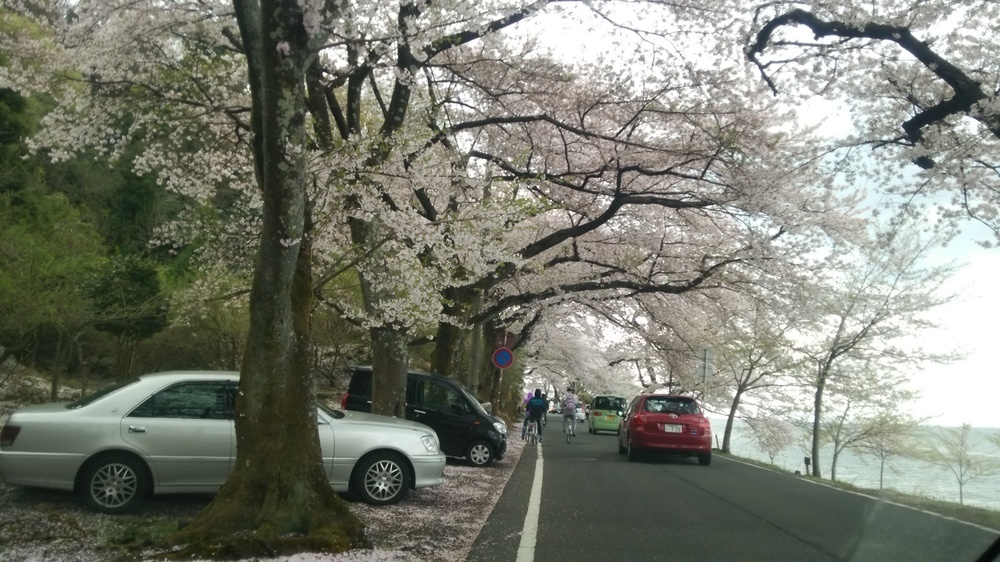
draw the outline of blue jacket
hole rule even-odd
[[[540,397],[532,397],[527,404],[527,411],[530,416],[536,418],[540,418],[545,412],[547,408],[546,400],[545,400]]]

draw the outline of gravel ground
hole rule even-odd
[[[352,502],[352,509],[366,525],[368,536],[375,546],[374,550],[354,551],[341,555],[306,555],[269,559],[282,562],[349,561],[411,562],[428,560],[451,562],[464,560],[484,523],[493,509],[521,455],[524,443],[518,438],[519,427],[513,426],[506,457],[489,468],[476,468],[450,460],[445,470],[445,482],[441,486],[413,491],[397,506],[379,508]],[[124,516],[111,516],[92,512],[69,493],[28,489],[0,484],[0,562],[108,562],[129,554],[136,560],[157,560],[150,552],[135,546],[152,530],[174,529],[185,521],[191,520],[210,500],[211,496],[158,496],[149,500],[138,514]]]

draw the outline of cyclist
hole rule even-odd
[[[521,437],[524,441],[526,438],[526,433],[529,419],[528,410],[527,412],[528,403],[533,397],[533,393],[529,391],[525,396],[521,406],[524,416],[522,426],[522,433]]]
[[[568,423],[571,430],[571,435],[575,437],[576,417],[576,410],[580,403],[574,392],[574,387],[568,387],[562,401],[564,422],[564,428]]]
[[[541,421],[547,407],[547,403],[542,397],[541,389],[535,389],[533,397],[527,403],[526,409],[527,419],[535,421],[536,425],[539,443],[543,441],[542,434],[542,425]]]

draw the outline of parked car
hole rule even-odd
[[[655,394],[641,394],[633,399],[619,425],[618,444],[619,454],[627,454],[628,461],[635,461],[642,452],[654,452],[680,454],[685,457],[697,456],[700,465],[707,466],[711,463],[712,441],[710,422],[694,399],[687,396]]]
[[[190,371],[148,374],[127,382],[110,386],[74,402],[27,406],[12,413],[0,432],[0,479],[9,484],[79,492],[90,507],[98,511],[115,514],[133,511],[149,493],[214,493],[227,480],[235,460],[234,402],[239,382],[239,373]],[[332,410],[320,405],[316,412],[323,467],[332,487],[339,492],[350,492],[366,503],[380,505],[398,502],[409,489],[440,485],[446,460],[434,431],[421,424],[389,417]]]
[[[475,466],[485,466],[503,458],[506,451],[507,426],[503,420],[490,414],[476,398],[456,380],[440,375],[417,371],[410,371],[407,376],[406,397],[406,418],[427,425],[436,431],[444,454],[450,457],[463,458]],[[342,409],[356,411],[371,412],[372,370],[370,366],[353,367],[348,390],[341,401]]]
[[[586,421],[586,417],[585,406],[583,403],[578,403],[575,413],[576,420],[578,423]]]
[[[624,397],[609,395],[598,395],[593,398],[590,403],[590,412],[588,418],[588,432],[596,434],[599,431],[609,431],[618,432],[621,416],[627,407],[627,402]]]

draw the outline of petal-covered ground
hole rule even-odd
[[[508,440],[507,457],[490,467],[475,468],[458,461],[448,461],[443,485],[411,492],[399,505],[379,508],[352,502],[352,509],[366,525],[368,537],[376,547],[372,550],[358,550],[339,555],[302,554],[289,557],[254,560],[280,562],[408,562],[425,561],[458,562],[465,559],[480,530],[492,511],[522,453],[524,444],[519,438],[519,427],[514,426]],[[137,554],[119,544],[134,544],[152,530],[173,529],[179,523],[190,519],[211,500],[204,496],[161,496],[151,499],[139,513],[127,516],[109,516],[92,512],[68,493],[25,489],[0,483],[0,562],[105,562],[126,554]],[[149,552],[138,559],[151,560],[157,559]]]

